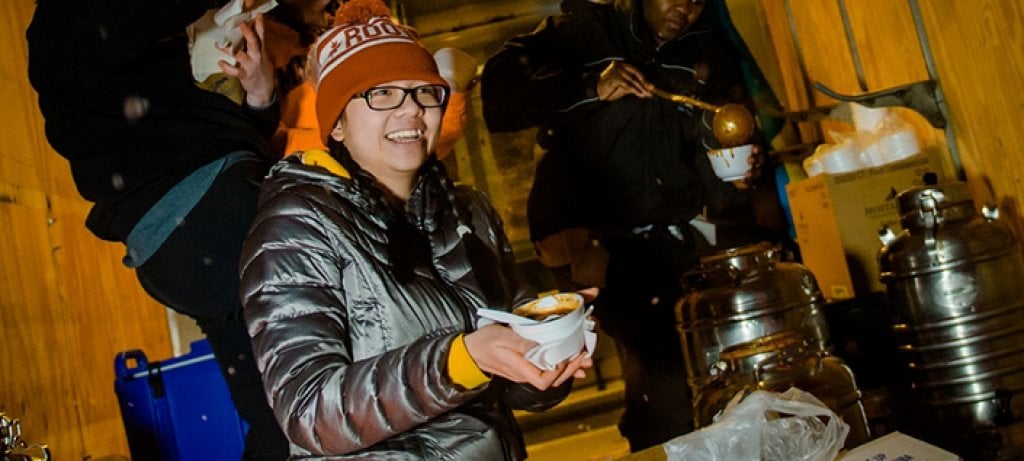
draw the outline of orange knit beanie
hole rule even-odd
[[[341,6],[335,15],[335,27],[323,34],[311,48],[307,70],[314,79],[317,90],[316,111],[322,142],[327,143],[331,131],[346,106],[354,96],[378,84],[398,80],[419,80],[435,84],[447,84],[439,73],[431,53],[420,44],[413,29],[393,22],[388,8],[379,0],[350,0]]]

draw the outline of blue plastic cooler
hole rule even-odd
[[[115,391],[118,397],[132,460],[198,461],[203,460],[237,460],[241,458],[247,426],[241,419],[235,409],[225,382],[207,340],[192,342],[189,354],[167,360],[149,363],[141,350],[131,350],[120,353],[115,360]]]

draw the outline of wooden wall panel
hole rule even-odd
[[[860,93],[859,89],[837,2],[816,0],[789,0],[795,26],[799,49],[802,55],[808,76],[811,81],[819,81],[839,93]],[[816,91],[815,100],[821,105],[830,104],[836,102]],[[783,34],[790,33],[784,29]]]
[[[1024,195],[1024,132],[1021,121],[1024,117],[1024,8],[1018,0],[980,0],[971,2],[921,1],[922,14],[931,43],[940,82],[944,91],[956,140],[966,176],[976,203],[994,202],[999,205],[1005,221],[1010,222],[1019,239],[1024,237],[1024,219],[1021,214],[1021,199]]]
[[[790,69],[785,78],[794,87],[804,78],[808,84],[818,82],[842,94],[856,95],[929,79],[910,7],[907,2],[886,0],[861,0],[843,2],[863,75],[858,77],[848,37],[844,27],[840,2],[804,0],[763,0],[766,7],[765,21],[769,23],[783,69]],[[913,125],[925,148],[948,153],[944,132],[929,125],[925,119],[915,112],[901,109],[892,109]],[[843,134],[852,130],[852,125],[844,121],[827,121],[821,123],[823,134],[821,141],[832,142],[838,140],[829,133]],[[812,89],[814,105],[820,106],[837,102]],[[804,59],[805,74],[793,74],[793,69],[799,69],[797,58]],[[786,52],[786,41],[793,41],[795,36],[798,42],[788,45],[794,53]]]
[[[868,91],[876,91],[930,79],[909,1],[860,0],[845,2],[853,34],[862,65],[863,75]],[[929,149],[949,153],[944,130],[932,127],[921,115],[909,109],[893,108],[893,112],[900,114],[902,119],[911,123],[922,145]],[[952,174],[952,162],[947,162],[947,173]]]
[[[70,349],[60,328],[55,327],[61,320],[59,310],[50,308],[59,304],[53,267],[49,264],[50,252],[46,226],[46,200],[42,192],[23,189],[11,183],[0,183],[0,241],[4,242],[0,255],[0,327],[3,333],[0,337],[0,409],[15,417],[22,418],[26,439],[45,441],[55,446],[80,447],[79,441],[70,360],[58,360]],[[80,451],[70,451],[65,454],[77,455]]]
[[[0,122],[7,132],[0,139],[0,242],[0,267],[2,274],[0,292],[0,326],[3,330],[0,341],[0,409],[18,417],[26,414],[26,433],[52,438],[54,443],[73,444],[77,436],[73,406],[58,405],[45,409],[34,401],[55,402],[68,401],[73,392],[65,364],[49,362],[67,347],[58,331],[50,326],[57,322],[58,312],[45,306],[57,306],[56,275],[50,261],[50,247],[47,234],[47,211],[46,198],[39,185],[34,156],[30,150],[34,143],[22,135],[31,124],[26,122],[24,114],[34,102],[24,79],[24,46],[9,46],[24,40],[12,37],[12,32],[23,28],[24,5],[7,2],[0,5],[1,17],[5,45],[0,48],[0,86],[10,98],[0,111]]]
[[[978,206],[990,202],[998,204],[1004,217],[1019,237],[1024,235],[1024,227],[1020,199],[1024,194],[1024,137],[1019,122],[1024,116],[1024,13],[1024,7],[1018,0],[983,0],[968,2],[918,0],[937,75],[948,109],[948,118],[966,179]],[[856,94],[862,92],[856,78],[840,16],[840,1],[808,0],[762,0],[767,23],[778,54],[787,91],[786,100],[790,105],[800,104],[801,78],[819,81],[841,93]],[[911,1],[877,0],[845,0],[845,5],[860,57],[868,92],[930,78],[911,8]],[[917,114],[901,108],[900,113],[911,119],[926,148],[949,152],[945,131],[932,128]],[[793,36],[786,6],[788,2],[800,44],[787,45]],[[796,49],[800,50],[806,65],[806,76],[793,71],[798,68]],[[818,105],[828,100],[816,94]]]
[[[879,0],[846,1],[847,11],[868,90],[872,91],[929,79],[910,7],[906,1]]]
[[[786,111],[798,111],[817,106],[809,90],[809,82],[800,61],[801,57],[792,33],[786,10],[786,4],[788,0],[761,0],[763,8],[761,12],[769,35],[768,39],[772,41],[772,47],[775,51],[783,90],[777,90],[776,96]],[[821,137],[816,125],[809,123],[798,123],[798,128],[801,142],[818,141]]]
[[[843,25],[838,2],[814,0],[761,0],[764,7],[764,17],[777,53],[786,90],[785,99],[787,109],[793,111],[836,104],[836,101],[813,89],[812,84],[817,81],[840,93],[856,94],[861,92]],[[831,131],[845,131],[851,128],[846,122],[825,121],[817,124],[800,123],[801,139],[805,142],[827,142],[832,140],[827,134]]]
[[[138,347],[155,359],[169,357],[171,350],[164,309],[143,293],[132,272],[121,265],[122,246],[99,241],[83,227],[89,204],[78,196],[65,161],[50,149],[43,135],[42,120],[36,106],[36,97],[27,80],[25,31],[34,7],[33,0],[11,0],[0,2],[0,87],[6,102],[0,109],[0,124],[6,132],[0,139],[0,341],[0,410],[22,421],[25,440],[49,444],[56,459],[73,460],[128,455],[118,404],[113,391],[113,357],[119,351]]]

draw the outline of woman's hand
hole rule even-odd
[[[581,350],[576,356],[556,366],[556,370],[561,370],[560,374],[553,384],[554,388],[560,386],[570,378],[574,377],[578,379],[582,379],[586,377],[586,369],[593,367],[593,359],[588,355],[586,350]],[[599,287],[591,287],[576,291],[583,297],[585,305],[591,303],[599,294]],[[596,322],[596,320],[592,317],[588,320]]]
[[[569,378],[573,377],[578,379],[582,379],[586,377],[586,369],[593,367],[592,357],[588,356],[587,351],[582,350],[573,358],[558,365],[555,370],[562,370],[557,378],[552,385],[554,387],[558,387],[565,383]]]
[[[544,371],[525,358],[525,354],[539,344],[522,337],[506,326],[498,324],[489,324],[465,336],[466,347],[471,357],[482,371],[501,376],[513,382],[521,383],[528,382],[539,390],[544,390],[562,385],[570,378],[586,378],[585,370],[593,366],[593,361],[583,349],[575,356],[560,363],[552,370]],[[594,287],[577,291],[584,299],[585,303],[589,303],[597,297],[599,289]]]
[[[643,98],[649,98],[653,95],[647,88],[647,81],[640,71],[631,65],[618,61],[613,61],[600,75],[597,87],[597,94],[600,100],[607,101],[615,101],[627,95],[632,95]]]
[[[263,14],[257,15],[252,24],[244,23],[238,24],[243,36],[243,44],[232,54],[231,45],[221,48],[221,51],[234,57],[237,63],[233,66],[223,59],[217,63],[225,74],[238,78],[246,94],[246,102],[250,107],[257,108],[267,107],[272,103],[275,88],[274,71],[271,61],[264,51],[263,40],[265,32]]]
[[[543,371],[527,360],[524,355],[539,344],[519,335],[507,327],[499,324],[489,324],[469,334],[464,337],[467,350],[471,357],[482,371],[500,376],[517,383],[529,383],[539,390],[545,390],[561,377],[563,372],[569,369],[569,363],[560,364],[555,370]]]

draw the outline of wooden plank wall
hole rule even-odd
[[[1024,6],[1017,0],[981,0],[969,2],[938,0],[919,0],[921,15],[942,90],[948,106],[948,118],[960,157],[963,172],[978,206],[987,203],[998,203],[1004,220],[1013,228],[1017,236],[1024,236],[1024,219],[1021,215],[1020,199],[1024,194],[1024,134],[1019,122],[1024,116],[1024,22]],[[840,0],[759,0],[780,64],[786,94],[780,96],[791,110],[835,103],[819,92],[814,92],[812,101],[808,101],[805,80],[821,82],[838,93],[859,94],[865,91],[858,82],[841,16]],[[844,0],[862,65],[867,92],[928,79],[929,75],[909,0]],[[932,128],[916,113],[900,109],[901,114],[912,119],[917,133],[927,148],[950,152],[944,131]],[[835,123],[824,126],[827,130],[851,129]],[[799,56],[804,60],[806,72],[801,72]]]
[[[1004,219],[1010,222],[1018,238],[1024,238],[1024,219],[1021,208],[1021,200],[1024,196],[1024,132],[1021,121],[1024,117],[1024,4],[1016,0],[979,0],[971,2],[949,2],[932,0],[921,6],[929,35],[942,37],[932,41],[932,47],[947,102],[950,107],[952,121],[968,181],[976,202],[997,202]]]
[[[78,197],[66,162],[51,150],[44,138],[42,120],[36,106],[36,97],[27,80],[25,31],[34,7],[34,0],[7,0],[0,2],[0,90],[5,102],[0,108],[0,124],[5,132],[0,138],[0,360],[0,410],[22,421],[24,441],[49,444],[55,459],[66,460],[127,457],[128,452],[114,389],[113,359],[117,352],[138,347],[155,359],[169,357],[171,349],[164,309],[145,295],[131,271],[120,265],[123,247],[99,241],[83,228],[89,205]]]

